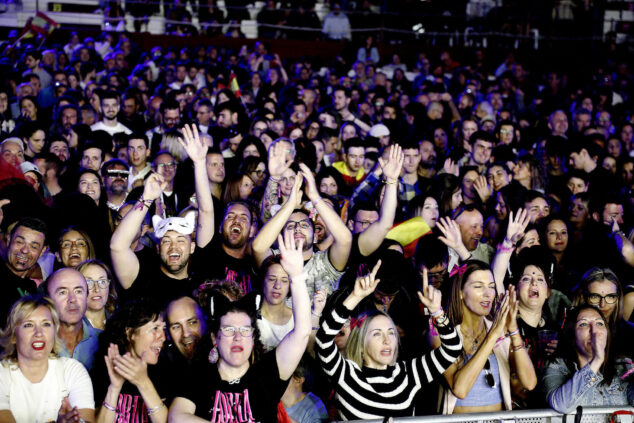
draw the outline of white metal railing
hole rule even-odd
[[[615,415],[614,423],[634,423],[634,407],[630,406],[623,407],[580,407],[577,413],[567,414],[558,413],[552,409],[524,410],[516,410],[496,412],[425,416],[398,418],[392,419],[396,423],[406,422],[414,423],[535,423],[609,423],[612,415],[619,410],[630,414]],[[385,420],[360,420],[356,423],[380,423]]]

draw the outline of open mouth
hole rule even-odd
[[[528,295],[529,299],[532,298],[539,298],[539,290],[535,289],[530,289]]]
[[[181,254],[177,252],[171,252],[173,253],[169,253],[168,257],[170,262],[175,262],[179,260],[181,256]]]
[[[234,234],[239,235],[242,233],[242,229],[241,227],[237,225],[232,225],[230,229],[231,234]]]
[[[152,352],[156,354],[156,356],[159,356],[160,352],[162,348],[161,346],[152,346],[150,349]]]
[[[491,304],[491,302],[489,301],[482,301],[484,302],[480,302],[480,304],[483,308],[487,309],[490,308]]]
[[[28,263],[28,258],[22,255],[17,254],[15,258],[16,258],[16,264],[24,266]]]
[[[31,345],[34,350],[39,351],[43,350],[45,348],[46,344],[44,341],[36,341],[31,344]]]
[[[244,351],[244,348],[240,346],[235,346],[231,347],[231,352],[233,352],[240,353]]]
[[[73,253],[69,255],[69,259],[73,260],[74,259],[81,259],[81,257],[79,253]]]
[[[100,301],[104,298],[101,296],[93,296],[89,298],[91,299],[89,300],[94,301]]]
[[[384,349],[380,351],[381,356],[390,357],[391,357],[392,353],[392,349],[387,348],[389,349]]]

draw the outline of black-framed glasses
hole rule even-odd
[[[100,289],[104,289],[109,287],[110,281],[107,279],[97,279],[99,280],[86,279],[88,290],[93,290],[97,285]]]
[[[587,302],[592,305],[596,305],[600,304],[602,300],[607,304],[613,304],[617,302],[618,298],[618,294],[609,294],[602,296],[598,294],[586,292],[585,294]]]
[[[487,383],[491,388],[495,388],[496,387],[496,383],[492,373],[491,372],[491,367],[490,362],[488,357],[487,356],[487,360],[484,366],[485,375],[485,379]]]
[[[229,326],[221,326],[220,329],[222,335],[226,337],[235,337],[236,332],[239,332],[241,336],[245,337],[249,337],[253,336],[254,330],[253,326],[243,326],[239,327]]]

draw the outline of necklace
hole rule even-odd
[[[464,338],[470,342],[471,342],[472,347],[471,348],[471,352],[472,356],[476,352],[481,341],[480,338],[484,336],[486,333],[486,329],[487,328],[483,327],[478,334],[474,337],[469,334],[465,332],[463,332]],[[467,349],[465,345],[465,350]]]

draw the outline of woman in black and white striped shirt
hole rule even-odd
[[[342,419],[347,420],[410,416],[414,415],[414,397],[425,383],[429,383],[442,375],[461,353],[462,345],[459,337],[441,308],[441,292],[428,284],[426,271],[423,280],[423,293],[418,292],[420,300],[430,311],[443,343],[439,348],[429,353],[408,361],[397,361],[398,349],[398,331],[390,317],[382,312],[372,311],[361,314],[355,321],[346,349],[346,359],[340,354],[333,340],[362,299],[373,293],[379,281],[375,277],[381,262],[379,261],[370,274],[357,279],[350,295],[336,305],[323,321],[317,335],[316,345],[318,358],[325,372],[335,384],[338,411]]]

